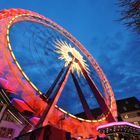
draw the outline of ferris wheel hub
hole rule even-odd
[[[65,67],[67,67],[70,63],[70,61],[71,63],[74,57],[75,59],[72,66],[72,72],[76,71],[78,75],[79,77],[81,73],[83,76],[83,73],[81,69],[81,68],[78,63],[82,63],[81,64],[87,72],[89,72],[88,65],[87,66],[86,62],[83,57],[78,50],[77,50],[69,44],[68,44],[65,42],[61,40],[57,40],[55,43],[55,46],[57,50],[55,52],[59,54],[61,56],[58,58],[65,61]]]

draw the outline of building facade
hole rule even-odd
[[[117,101],[118,115],[121,117],[119,118],[121,122],[122,121],[123,121],[132,123],[136,125],[140,126],[140,102],[137,98],[133,97],[129,97],[131,98],[128,98],[120,100]]]
[[[23,128],[24,128],[24,126],[20,120],[8,109],[6,104],[0,104],[0,140],[9,140],[13,138],[18,136]]]

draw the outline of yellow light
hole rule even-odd
[[[75,118],[77,117],[71,114],[67,114],[71,117]]]
[[[22,71],[21,71],[24,76],[27,80],[28,81],[30,81],[26,74]]]
[[[78,120],[83,121],[85,120],[82,118],[78,118]]]
[[[38,92],[41,96],[43,93],[42,92],[38,90]]]
[[[9,25],[11,25],[12,21],[11,19],[9,22]]]
[[[92,120],[84,120],[87,122],[92,122]]]
[[[59,109],[59,108],[56,104],[55,107]]]
[[[68,44],[65,42],[61,40],[57,40],[55,43],[55,46],[57,50],[55,52],[59,54],[60,55],[59,59],[62,60],[66,61],[65,62],[65,67],[67,67],[70,63],[72,61],[73,57],[77,59],[76,60],[78,60],[83,67],[87,72],[89,72],[88,65],[87,65],[85,60],[84,60],[82,55],[74,48],[69,44]],[[72,65],[72,72],[76,71],[78,75],[79,77],[81,73],[82,74],[83,74],[81,69],[79,65],[76,61],[74,61]]]
[[[14,59],[16,63],[16,64],[18,67],[21,72],[22,70],[18,62]],[[12,54],[13,54],[13,53],[12,52]],[[15,59],[15,56],[14,57]]]
[[[16,62],[18,66],[19,67],[20,67],[17,61],[16,60],[15,56],[12,51],[11,54],[13,58]]]
[[[97,122],[97,120],[92,120],[92,122]]]
[[[67,112],[60,108],[58,108],[59,110],[66,114],[67,114]]]
[[[103,121],[101,120],[103,119],[100,119],[96,121],[100,122]]]
[[[7,30],[7,36],[9,34],[9,30]]]
[[[9,43],[10,42],[9,37],[7,37],[7,42]],[[8,34],[6,35],[8,36]]]
[[[8,41],[9,50],[12,51],[12,49],[10,43]]]
[[[105,120],[107,118],[103,117],[102,120]]]
[[[35,85],[31,82],[30,81],[31,86],[37,91],[38,90]]]

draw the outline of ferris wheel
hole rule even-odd
[[[97,134],[96,127],[102,124],[116,121],[117,116],[116,103],[113,91],[104,73],[96,61],[80,42],[62,27],[49,19],[41,15],[31,11],[20,9],[9,9],[0,11],[0,78],[6,79],[18,97],[30,105],[30,106],[34,111],[34,116],[40,118],[38,122],[33,126],[38,127],[46,125],[50,123],[60,128],[70,132],[75,137],[80,135],[87,138]],[[67,102],[72,92],[76,92],[78,99],[70,101],[71,106],[74,108],[74,102],[80,101],[82,107],[87,119],[85,119],[78,117],[61,107],[63,103]],[[84,94],[87,90],[90,91],[92,97],[94,96],[103,114],[97,118],[94,117]],[[95,75],[97,76],[102,86],[102,92],[98,87],[98,86],[94,80]],[[64,102],[57,105],[59,99],[62,93],[64,94],[62,100]],[[92,98],[88,99],[92,102]]]

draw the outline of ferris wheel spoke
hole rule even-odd
[[[75,73],[71,73],[75,86],[77,90],[77,92],[79,96],[81,102],[85,113],[87,117],[89,120],[93,120],[93,117],[87,102],[84,96],[79,84],[74,74]]]

